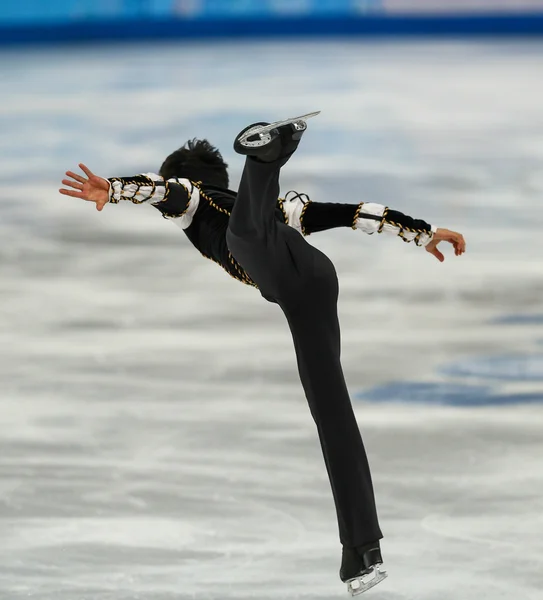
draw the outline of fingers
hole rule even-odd
[[[90,178],[94,176],[93,172],[85,165],[83,163],[79,163],[79,166],[86,175]]]
[[[462,235],[461,234],[457,234],[451,242],[453,244],[455,251],[455,255],[458,256],[462,255],[465,252],[466,248],[466,244],[464,239]]]
[[[71,171],[67,171],[66,174],[69,177],[83,184],[86,183],[87,180],[83,177],[82,176]]]
[[[63,178],[62,183],[63,185],[74,188],[75,189],[82,190],[83,188],[83,184],[75,181],[64,179]]]
[[[96,203],[96,209],[101,212],[106,204],[107,204],[108,200],[103,201],[99,200],[92,200],[87,197],[85,193],[78,191],[67,189],[61,188],[59,190],[60,194],[89,201]]]
[[[443,262],[445,259],[444,255],[437,249],[437,247],[430,252],[441,262]]]
[[[58,190],[61,194],[73,197],[82,199],[86,199],[82,192],[79,192],[62,188]]]
[[[434,256],[442,263],[445,259],[444,255],[438,250],[437,245],[440,242],[433,241],[431,242],[426,247],[426,251],[433,255]]]
[[[438,229],[433,239],[438,243],[442,241],[445,241],[452,244],[454,248],[456,256],[460,256],[465,252],[466,248],[466,243],[463,236],[460,233],[445,229]]]

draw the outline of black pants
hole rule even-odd
[[[300,377],[312,415],[316,424],[336,506],[341,543],[349,547],[360,546],[382,538],[378,522],[369,465],[357,423],[355,419],[340,362],[340,331],[337,313],[338,279],[332,262],[321,252],[306,242],[302,235],[276,218],[275,213],[279,189],[279,173],[286,159],[271,163],[260,163],[248,157],[227,233],[227,243],[232,254],[255,282],[266,299],[279,305],[286,316],[293,338]]]

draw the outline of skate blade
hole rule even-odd
[[[347,589],[351,596],[355,596],[363,593],[374,587],[388,576],[387,572],[381,569],[381,565],[377,565],[368,573],[359,577],[352,579],[347,582]]]
[[[258,125],[248,130],[239,138],[239,142],[244,145],[259,146],[264,145],[270,141],[271,137],[268,135],[273,129],[290,124],[294,124],[295,128],[302,132],[306,127],[305,121],[310,118],[317,116],[322,111],[317,111],[297,117],[275,122],[268,125]],[[249,141],[249,138],[255,136],[260,136],[260,139]]]

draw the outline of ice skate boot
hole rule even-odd
[[[360,594],[370,589],[379,583],[387,577],[387,572],[382,569],[382,559],[379,542],[377,542],[362,547],[354,548],[343,548],[342,562],[340,572],[340,577],[343,582],[347,583],[347,590],[353,596]]]
[[[306,120],[319,114],[319,111],[298,117],[270,123],[256,123],[249,126],[240,132],[234,141],[234,150],[240,154],[252,157],[262,162],[270,162],[290,156],[296,149],[303,134],[307,128]]]

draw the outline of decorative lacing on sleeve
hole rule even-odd
[[[407,243],[414,241],[417,246],[424,246],[433,236],[433,232],[430,232],[425,229],[418,229],[410,228],[387,218],[389,209],[386,207],[377,233],[382,233],[385,228],[390,231],[398,230],[397,236]]]
[[[284,203],[286,199],[280,198],[278,200],[278,204],[281,211],[282,212],[285,224],[289,225],[289,217],[285,209]]]
[[[135,204],[141,204],[152,199],[156,191],[156,184],[154,180],[146,175],[138,175],[135,179],[114,178],[110,178],[109,181],[111,185],[109,202],[114,204],[119,203],[120,200],[129,201]]]
[[[357,206],[353,219],[352,229],[355,230],[357,229],[358,219],[359,219],[361,210],[364,204],[364,202],[362,202]]]
[[[286,223],[290,226],[300,231],[304,236],[308,236],[309,234],[304,226],[303,220],[306,211],[308,207],[312,202],[307,194],[297,192],[291,189],[285,196],[284,202],[287,202],[287,208],[283,209],[287,216],[287,220]],[[292,205],[293,210],[289,210]]]
[[[172,179],[159,183],[159,187],[164,187],[164,192],[162,197],[150,203],[154,206],[159,209],[163,217],[168,220],[175,219],[179,219],[186,215],[191,205],[191,201],[195,185],[191,182],[189,180],[177,178],[172,178]],[[167,204],[171,191],[171,186],[172,182],[178,184],[184,187],[188,195],[188,200],[183,210],[177,213],[171,213],[161,207],[160,205]],[[191,186],[189,190],[187,183]]]

